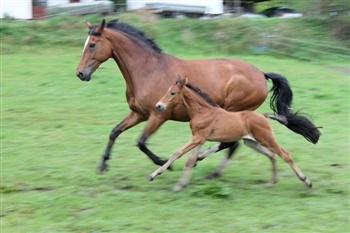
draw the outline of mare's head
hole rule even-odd
[[[170,87],[163,97],[161,98],[155,106],[157,110],[157,111],[162,112],[166,110],[167,108],[171,106],[172,100],[173,100],[175,96],[179,95],[186,84],[187,82],[187,78],[186,76],[183,80],[180,75],[179,75],[175,83],[172,85]]]
[[[93,72],[100,66],[100,64],[104,62],[112,56],[112,49],[109,41],[103,35],[103,31],[105,27],[105,19],[97,26],[93,26],[88,22],[86,23],[89,30],[88,35],[84,47],[81,59],[77,68],[76,75],[83,81],[89,81]]]

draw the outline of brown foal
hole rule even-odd
[[[308,187],[312,187],[312,184],[300,170],[294,162],[289,153],[278,144],[274,136],[273,130],[270,123],[266,118],[274,119],[285,125],[289,124],[286,117],[273,114],[261,114],[250,111],[229,112],[221,108],[204,93],[198,88],[187,82],[187,78],[183,79],[179,76],[175,84],[170,87],[167,92],[156,105],[156,108],[160,113],[170,109],[173,100],[177,98],[181,99],[191,119],[190,126],[193,137],[183,146],[174,153],[168,161],[149,176],[148,180],[153,180],[157,175],[161,174],[177,159],[192,149],[194,149],[185,166],[183,175],[174,189],[174,191],[179,191],[189,184],[192,169],[198,158],[199,147],[207,141],[228,142],[236,141],[242,139],[246,145],[267,156],[270,160],[272,164],[272,180],[267,184],[270,186],[277,182],[277,170],[275,154],[278,154],[285,161],[289,164],[300,180],[304,182]]]

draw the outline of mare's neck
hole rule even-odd
[[[147,45],[144,44],[131,36],[119,31],[109,30],[105,37],[110,41],[112,48],[113,52],[112,58],[114,59],[123,75],[129,87],[135,85],[134,77],[140,78],[140,76],[146,76],[144,75],[151,72],[155,69],[153,64],[159,64],[153,60],[160,58],[161,54],[155,51]]]
[[[197,115],[199,114],[203,114],[205,111],[216,108],[217,107],[213,106],[207,102],[204,98],[200,96],[188,87],[184,87],[182,91],[182,95],[183,101],[185,105],[189,115],[191,119]]]

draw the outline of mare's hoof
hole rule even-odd
[[[216,178],[220,176],[218,173],[214,172],[215,173],[211,173],[205,176],[204,178],[207,179],[212,179]]]
[[[108,165],[104,162],[102,162],[98,169],[100,175],[101,174],[102,174],[106,171],[108,171]]]

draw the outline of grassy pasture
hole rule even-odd
[[[76,66],[80,58],[81,48],[63,48],[55,47],[38,50],[31,48],[1,55],[1,122],[2,126],[1,139],[1,232],[211,232],[347,232],[349,228],[349,80],[347,63],[329,62],[310,63],[283,58],[276,58],[265,56],[239,56],[265,71],[273,71],[287,76],[294,91],[294,108],[302,108],[312,116],[317,125],[323,126],[321,139],[317,145],[313,145],[280,125],[273,123],[278,141],[289,151],[300,168],[315,185],[312,189],[306,188],[296,177],[287,164],[278,158],[280,181],[274,188],[266,188],[263,183],[270,179],[270,163],[266,158],[242,145],[222,178],[208,181],[201,178],[216,168],[225,153],[219,153],[201,162],[195,169],[191,185],[178,194],[170,191],[181,175],[186,156],[174,163],[175,172],[168,171],[150,183],[145,178],[157,168],[135,145],[144,125],[143,123],[123,133],[118,139],[110,162],[110,169],[105,175],[96,175],[96,169],[110,131],[129,111],[125,101],[125,83],[116,65],[111,61],[106,62],[95,74],[91,82],[81,82],[75,75]],[[166,159],[191,136],[187,123],[167,122],[149,141],[149,148]],[[268,111],[268,101],[258,111]],[[195,58],[188,54],[185,58]]]

